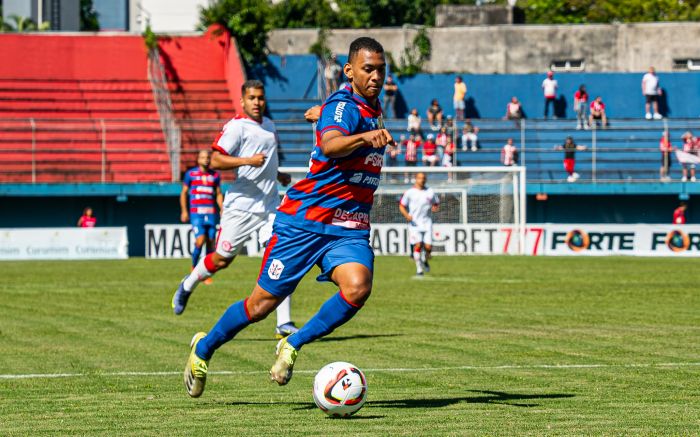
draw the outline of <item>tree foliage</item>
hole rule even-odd
[[[200,8],[200,29],[204,30],[211,25],[218,24],[228,29],[237,42],[243,60],[248,66],[264,61],[267,54],[267,33],[272,29],[271,6],[266,0],[218,0],[208,7]]]
[[[91,0],[80,0],[80,31],[99,31],[100,27],[98,18],[98,14],[94,8],[93,1]]]
[[[1,25],[3,31],[14,32],[26,32],[45,31],[50,29],[50,23],[47,21],[42,22],[40,26],[37,26],[35,22],[29,18],[16,15],[12,15],[8,17],[10,21],[3,21]]]
[[[520,0],[517,5],[525,10],[526,23],[548,24],[589,23],[640,22],[665,21],[695,21],[700,19],[700,0]]]

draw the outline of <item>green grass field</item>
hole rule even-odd
[[[191,399],[185,394],[180,373],[188,353],[188,343],[194,331],[208,330],[227,306],[252,290],[260,259],[239,259],[210,286],[200,286],[182,317],[173,316],[169,306],[170,295],[189,265],[187,260],[90,262],[0,263],[3,279],[0,290],[0,436],[59,435],[218,436],[239,435],[537,435],[700,435],[700,322],[699,261],[691,259],[479,257],[435,258],[431,275],[422,280],[413,279],[413,264],[406,258],[377,258],[374,292],[365,308],[350,322],[325,339],[303,348],[291,383],[283,388],[269,383],[267,373],[274,354],[274,317],[252,326],[218,352],[210,364],[211,375],[203,398]],[[330,419],[314,406],[310,390],[314,373],[325,364],[337,360],[351,361],[365,371],[369,385],[367,405],[351,419]],[[330,284],[318,284],[310,274],[294,295],[294,318],[303,324],[334,291]]]

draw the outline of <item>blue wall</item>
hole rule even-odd
[[[505,75],[487,74],[461,74],[468,88],[467,99],[468,116],[472,118],[500,118],[504,115],[506,104],[516,95],[522,103],[526,116],[530,118],[540,118],[543,114],[543,96],[541,86],[544,74]],[[561,73],[554,75],[559,84],[558,102],[562,118],[575,118],[573,111],[573,95],[581,83],[585,84],[591,99],[600,94],[606,104],[608,115],[615,118],[639,118],[644,116],[644,98],[641,93],[642,73]],[[270,56],[268,69],[256,68],[251,75],[265,81],[269,98],[292,98],[297,99],[318,97],[316,91],[316,57],[312,55],[296,55],[292,56]],[[415,106],[423,117],[432,98],[438,98],[446,114],[453,114],[452,100],[454,79],[457,74],[420,74],[412,77],[398,78],[399,94],[397,101],[399,116],[405,117],[409,109]],[[662,110],[667,116],[677,118],[700,118],[700,72],[680,72],[676,73],[659,73],[660,85],[665,92],[662,101]]]

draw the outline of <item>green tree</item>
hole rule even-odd
[[[50,24],[48,21],[42,22],[41,26],[37,26],[35,22],[28,18],[16,15],[11,15],[8,22],[3,22],[2,25],[3,30],[13,32],[24,32],[45,31],[50,29]]]
[[[700,19],[700,0],[522,0],[517,4],[524,10],[527,23],[550,24],[580,23],[648,22],[657,21],[695,21]]]
[[[200,8],[200,30],[204,30],[211,25],[218,24],[227,29],[236,40],[242,57],[245,63],[250,66],[265,61],[267,53],[267,34],[272,27],[271,20],[271,7],[267,0],[219,0],[208,7]]]
[[[80,0],[80,31],[99,31],[100,27],[98,18],[98,14],[94,8],[93,1],[91,0]]]

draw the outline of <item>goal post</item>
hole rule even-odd
[[[403,193],[414,185],[416,173],[425,173],[427,180],[426,185],[434,190],[440,201],[440,209],[433,215],[436,237],[439,232],[448,233],[442,240],[452,239],[454,244],[436,247],[436,252],[453,253],[497,253],[524,254],[526,243],[526,169],[520,166],[472,166],[458,167],[383,167],[379,187],[375,193],[371,219],[373,227],[387,232],[396,231],[401,233],[406,223],[398,208],[398,203]],[[408,250],[405,242],[406,238],[383,235],[375,238],[395,238],[391,242],[377,241],[375,247],[380,246],[379,253],[402,253]],[[308,169],[296,167],[279,169],[292,174],[294,182],[304,177]],[[473,234],[479,230],[491,233],[478,239]],[[503,237],[494,244],[494,232],[503,233]],[[382,250],[384,243],[393,245],[393,251]],[[455,240],[464,237],[464,242],[456,246]],[[479,242],[483,245],[483,250],[474,249]],[[493,245],[502,245],[497,251]]]

